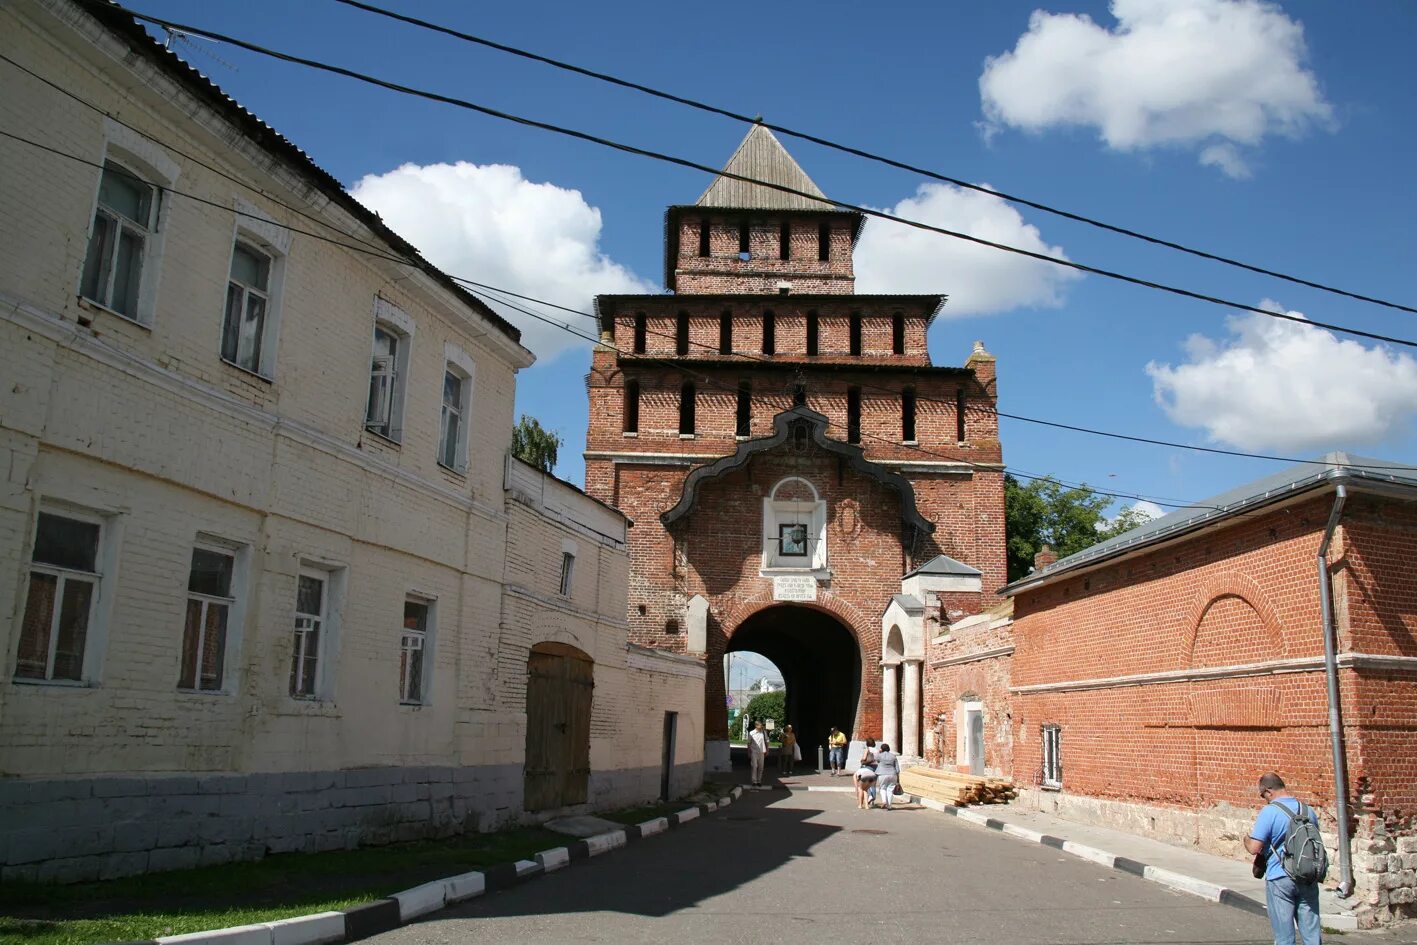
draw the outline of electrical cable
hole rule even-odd
[[[1417,313],[1417,308],[1306,279],[1186,245],[1012,194],[969,182],[889,157],[710,104],[475,35],[441,24],[400,13],[359,0],[334,0],[334,2],[539,63],[750,125],[758,124],[772,131],[834,150],[1060,217],[1208,260],[1326,292],[1410,313]]]
[[[843,210],[882,219],[1078,271],[1214,305],[1350,335],[1416,348],[1416,341],[1346,327],[1285,312],[1279,312],[1220,297],[1016,247],[829,197],[825,198],[785,185],[737,174],[688,159],[624,143],[590,133],[494,109],[481,104],[404,85],[338,66],[289,54],[220,33],[142,13],[102,0],[77,0],[83,4],[110,12],[121,12],[142,21],[224,42],[271,58],[343,76],[401,94],[438,102],[642,157],[748,183],[832,205]]]

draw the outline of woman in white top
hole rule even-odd
[[[877,777],[875,755],[875,739],[867,739],[860,761],[860,765],[854,774],[855,791],[859,809],[865,809],[869,803],[874,803],[875,786]]]

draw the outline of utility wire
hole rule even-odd
[[[995,190],[872,152],[683,96],[472,34],[441,24],[397,12],[359,0],[333,0],[337,3],[583,76],[747,124],[758,124],[772,131],[834,150],[1074,221],[1201,258],[1341,296],[1410,313],[1417,313],[1417,308],[1344,289],[1266,268],[1065,210],[1013,194]]]
[[[102,0],[79,0],[86,5],[109,12],[120,12],[161,27],[173,28],[229,44],[271,58],[346,77],[395,92],[473,111],[509,122],[543,130],[628,153],[722,177],[729,178],[836,206],[840,209],[894,222],[1078,271],[1224,307],[1350,335],[1416,348],[1416,341],[1336,325],[1285,312],[1279,312],[1167,284],[1016,247],[829,197],[825,198],[786,185],[741,175],[666,153],[643,148],[593,134],[499,110],[467,100],[411,87],[339,66],[289,54],[220,33],[142,13]]]
[[[284,229],[352,251],[421,270],[422,260],[392,254],[373,248],[373,244],[320,219],[127,123],[1,54],[0,59],[24,71],[93,110],[123,124],[135,132],[300,216],[333,230],[340,235],[365,245],[352,245],[324,234],[283,224]],[[1382,470],[1389,467],[1357,464],[1333,464],[1318,460],[1228,450],[1124,434],[1003,412],[996,409],[996,416],[1030,423],[1110,438],[1199,452],[1299,464],[1332,465],[1349,468]],[[450,279],[486,299],[491,292],[557,309],[599,322],[598,316],[588,312],[449,273]],[[149,182],[118,165],[109,165],[49,146],[29,138],[0,129],[0,135],[50,153],[97,169],[111,171],[143,185]],[[174,188],[163,187],[164,192],[243,216],[263,219],[256,214]],[[500,297],[494,301],[565,330],[586,341],[599,345],[599,338],[576,331],[569,326],[527,311]],[[748,362],[784,364],[769,357],[736,351],[733,356]],[[929,403],[952,407],[954,403],[930,397],[917,397],[917,403]],[[862,384],[863,388],[893,394],[899,392],[883,386]],[[691,346],[716,350],[710,343],[691,341]],[[647,333],[667,339],[673,335],[646,328]],[[1057,478],[1050,476],[1026,475],[1025,478]],[[1124,499],[1136,496],[1116,494]]]

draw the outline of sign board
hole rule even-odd
[[[811,576],[774,576],[773,581],[774,600],[783,601],[815,601],[817,597],[817,580]]]
[[[772,719],[767,719],[765,723],[765,729],[768,731],[773,731],[775,728],[775,721]]]

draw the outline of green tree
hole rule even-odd
[[[773,719],[777,724],[776,728],[780,730],[785,720],[785,692],[779,691],[758,694],[751,699],[746,710],[751,722],[755,723],[761,720]]]
[[[1092,545],[1130,530],[1149,520],[1149,515],[1135,507],[1124,509],[1114,519],[1108,519],[1105,513],[1113,499],[1089,491],[1085,486],[1068,488],[1051,478],[1036,479],[1024,484],[1006,474],[1005,484],[1008,579],[1012,581],[1025,577],[1033,568],[1034,555],[1046,543],[1062,558],[1075,553]]]
[[[548,473],[553,471],[557,461],[558,451],[563,441],[559,435],[542,427],[536,419],[527,415],[522,415],[513,431],[511,450],[513,456]]]

